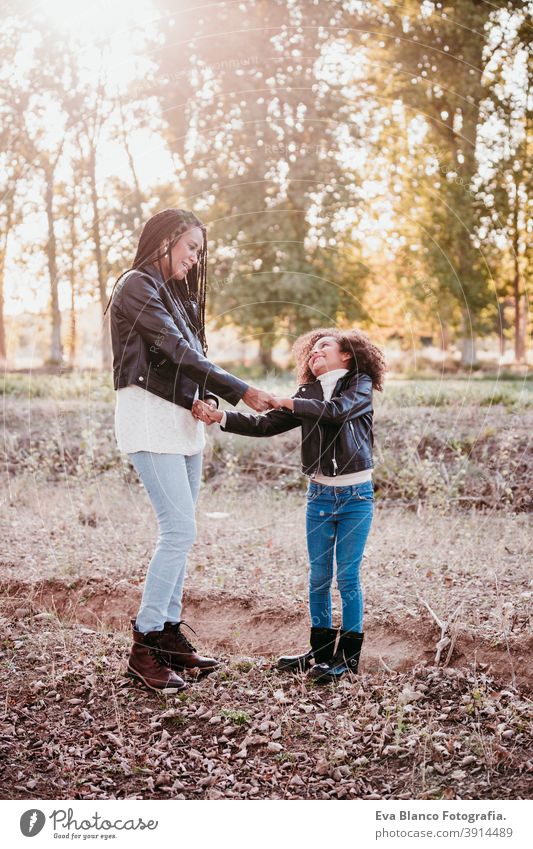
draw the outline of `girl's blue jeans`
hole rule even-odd
[[[307,495],[307,544],[310,564],[309,585],[309,602],[312,627],[332,627],[331,592],[335,558],[337,570],[337,586],[340,593],[342,605],[342,630],[361,632],[363,627],[363,596],[360,581],[360,567],[373,516],[374,506],[374,493],[372,481],[345,487],[327,486],[310,481]]]
[[[186,570],[187,557],[196,537],[195,507],[201,483],[202,452],[189,456],[142,451],[127,454],[139,475],[150,499],[158,520],[159,534],[157,545],[148,569],[140,608],[136,620],[136,629],[144,633],[163,629],[165,622],[179,623],[181,616],[182,596]]]

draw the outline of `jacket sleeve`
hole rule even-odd
[[[372,411],[372,380],[367,374],[358,374],[348,388],[343,393],[333,397],[328,401],[319,400],[297,397],[293,401],[294,413],[297,417],[319,420],[325,424],[334,424],[339,425],[348,420],[354,419]]]
[[[221,430],[232,433],[256,437],[272,436],[286,432],[301,425],[301,421],[289,410],[275,409],[259,415],[249,415],[230,411],[226,412],[226,424]]]
[[[219,402],[218,397],[209,392],[205,392],[202,399],[200,400],[206,401],[210,400],[214,400],[218,409],[219,406]]]
[[[191,347],[179,330],[163,302],[156,288],[144,274],[130,274],[116,296],[116,308],[131,326],[133,330],[139,334],[150,348],[164,354],[178,369],[200,386],[200,397],[207,392],[218,395],[233,405],[237,404],[248,388],[248,384],[217,366]]]

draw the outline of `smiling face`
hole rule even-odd
[[[313,347],[308,361],[311,372],[316,377],[332,370],[348,368],[352,357],[349,352],[342,352],[336,338],[332,336],[326,336],[320,338]]]
[[[184,279],[189,269],[197,263],[203,244],[203,234],[200,227],[194,227],[182,234],[171,249],[171,265],[173,273],[172,275],[173,279],[178,280]],[[170,271],[169,266],[168,257],[165,255],[161,261],[161,268],[167,280]]]

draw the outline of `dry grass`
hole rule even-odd
[[[496,645],[529,635],[531,539],[528,516],[474,511],[443,514],[423,506],[416,512],[400,507],[378,507],[364,558],[363,573],[367,615],[375,625],[408,626],[430,619],[420,600],[424,600],[444,620],[462,603],[460,623],[463,630]],[[125,481],[119,472],[112,471],[91,480],[69,478],[64,484],[39,482],[27,474],[12,478],[6,490],[9,507],[3,511],[0,528],[5,541],[0,562],[2,579],[29,582],[58,579],[68,582],[98,578],[112,584],[125,580],[134,585],[142,580],[156,540],[156,523],[146,494],[137,481]],[[188,586],[195,594],[222,591],[236,597],[250,596],[283,600],[287,606],[305,609],[307,567],[304,494],[275,492],[266,486],[257,490],[252,499],[204,486],[198,508],[198,540],[190,558]]]
[[[3,797],[29,798],[525,798],[533,762],[528,745],[532,707],[526,697],[530,651],[531,541],[527,514],[513,509],[527,488],[524,458],[530,412],[516,409],[516,397],[494,409],[466,410],[449,395],[443,405],[405,410],[386,402],[380,412],[382,429],[392,438],[380,444],[380,496],[363,566],[366,632],[360,676],[323,689],[273,670],[272,661],[280,651],[304,648],[307,641],[305,495],[297,468],[270,476],[263,471],[274,458],[297,465],[294,444],[222,443],[217,436],[206,467],[210,477],[198,505],[198,540],[190,559],[184,614],[200,634],[200,648],[217,653],[226,663],[219,672],[171,699],[129,685],[123,675],[129,641],[128,620],[135,612],[156,536],[156,522],[146,495],[133,472],[119,460],[112,438],[112,412],[106,400],[87,406],[75,394],[69,402],[15,399],[5,414],[0,571],[1,656],[6,692],[3,699],[0,752],[9,759],[0,779]],[[455,456],[470,474],[481,468],[484,477],[470,482],[476,501],[462,503],[451,471]],[[402,447],[421,464],[403,481],[394,471],[402,461]],[[499,476],[490,472],[488,453]]]
[[[523,393],[525,400],[515,391],[512,403],[492,405],[490,392],[485,398],[489,403],[479,407],[458,397],[456,403],[436,404],[436,398],[423,397],[424,404],[417,404],[400,392],[397,403],[388,396],[379,401],[376,412],[375,483],[380,499],[417,507],[421,503],[441,510],[474,507],[505,511],[524,512],[531,508],[531,493],[528,483],[533,471],[531,436],[533,428],[533,410],[529,404],[529,393]],[[42,481],[63,481],[68,485],[71,478],[91,479],[107,471],[121,468],[121,459],[115,445],[112,404],[101,400],[21,398],[7,396],[5,400],[2,467],[11,477],[28,472]],[[206,479],[225,488],[253,491],[259,482],[268,482],[274,490],[303,490],[305,481],[300,471],[299,433],[295,431],[272,439],[258,440],[224,434],[214,428],[209,431],[210,446],[205,459]]]

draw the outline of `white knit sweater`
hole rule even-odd
[[[205,446],[205,428],[203,423],[193,417],[189,410],[160,397],[147,390],[133,384],[117,390],[115,412],[115,434],[119,451],[126,453],[134,453],[138,451],[147,451],[158,453],[182,454],[188,456],[202,451]]]

